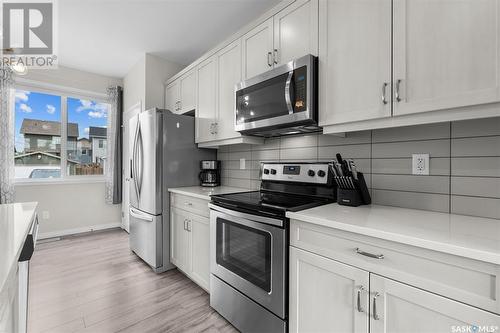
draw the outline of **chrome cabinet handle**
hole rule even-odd
[[[373,319],[375,320],[379,320],[380,318],[380,317],[377,312],[376,299],[381,295],[377,292],[374,292],[373,299],[373,308],[372,306],[373,312]]]
[[[388,103],[386,99],[386,88],[388,85],[388,83],[384,82],[382,88],[382,97],[381,95],[382,102],[384,105]]]
[[[187,223],[187,219],[185,219],[184,222],[184,230],[187,231],[187,225],[186,227]]]
[[[278,64],[279,62],[279,56],[278,49],[274,49],[273,52],[273,60],[274,64]]]
[[[184,204],[188,206],[192,206],[193,204],[190,202],[185,202]]]
[[[269,67],[272,67],[273,64],[272,63],[271,56],[272,58],[272,52],[268,52],[267,57],[267,63]]]
[[[188,219],[187,222],[187,229],[185,229],[189,232],[191,232],[191,220]]]
[[[399,79],[396,81],[395,98],[397,102],[401,102],[402,100],[400,96],[400,85],[402,81],[403,80]]]
[[[361,313],[365,311],[361,305],[361,293],[366,289],[362,286],[360,286],[358,287],[357,296],[357,311]]]
[[[181,110],[182,108],[182,102],[180,101],[178,101],[178,109]]]
[[[384,255],[382,254],[374,254],[367,252],[363,251],[359,248],[356,248],[355,250],[357,254],[358,254],[372,258],[377,259],[384,259]]]

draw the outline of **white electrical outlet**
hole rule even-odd
[[[429,154],[413,154],[412,157],[412,173],[415,175],[429,175]]]
[[[51,217],[50,216],[49,211],[42,211],[42,219],[47,220]]]
[[[246,162],[245,158],[240,158],[240,169],[243,170],[246,168]]]

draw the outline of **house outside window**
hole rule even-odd
[[[14,113],[15,129],[15,179],[64,178],[77,175],[103,175],[106,157],[107,119],[109,104],[86,99],[69,97],[63,94],[51,94],[34,91],[17,89],[13,93],[12,107]]]

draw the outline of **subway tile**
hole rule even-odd
[[[281,149],[280,152],[280,161],[283,160],[317,160],[318,156],[318,149],[315,145],[314,147],[301,148],[287,149]]]
[[[354,158],[352,159],[361,158],[370,158],[371,154],[370,145],[368,144],[361,144],[357,145],[332,146],[319,147],[318,158],[324,160],[330,160],[335,159],[336,154],[339,153],[341,154],[343,158]]]
[[[275,149],[277,150],[270,150],[252,151],[251,154],[251,159],[254,161],[278,161],[279,159],[279,150]]]
[[[280,138],[268,138],[267,140],[266,138],[264,144],[257,145],[253,145],[252,148],[253,151],[265,150],[272,149],[279,149],[280,147]]]
[[[259,190],[260,188],[260,181],[256,180],[252,180],[250,181],[250,185],[249,189],[252,190]]]
[[[220,150],[217,154],[217,159],[223,161],[227,161],[229,158],[229,153],[227,152],[220,152]]]
[[[251,159],[251,152],[249,151],[245,152],[231,152],[227,153],[228,155],[228,156],[227,160],[238,161],[242,158],[249,160]]]
[[[225,186],[235,187],[244,188],[250,188],[250,179],[245,179],[227,178],[223,178],[222,180],[222,184]]]
[[[372,189],[372,202],[376,204],[423,210],[426,210],[449,213],[449,195],[411,192],[380,190]]]
[[[233,145],[229,145],[229,152],[247,152],[252,150],[252,145],[248,144],[235,144]]]
[[[281,138],[280,148],[283,149],[292,148],[313,147],[317,147],[318,143],[318,134],[309,134],[311,135],[289,136],[285,136]]]
[[[454,176],[471,176],[494,177],[500,177],[500,157],[479,157],[475,158],[451,158],[451,174]]]
[[[377,174],[399,174],[412,175],[412,158],[397,158],[395,159],[372,159],[372,173]],[[430,169],[429,171],[430,175],[438,175],[445,176],[450,174],[450,162],[449,158],[430,158]]]
[[[240,168],[240,164],[239,160],[237,161],[222,161],[221,163],[222,169],[223,169],[230,170],[228,169],[235,170],[239,170]]]
[[[390,175],[372,174],[372,188],[379,190],[392,190],[431,193],[448,194],[449,190],[449,176],[424,176],[402,175]]]
[[[260,169],[261,165],[261,161],[257,160],[250,160],[252,161],[247,161],[247,168],[252,170],[256,170]]]
[[[248,171],[250,171],[250,179],[255,180],[259,180],[260,176],[260,169],[253,169]]]
[[[466,196],[462,196],[452,195],[451,200],[451,213],[458,214],[491,218],[500,219],[500,199],[483,198]]]
[[[384,143],[377,143],[372,145],[372,158],[409,158],[416,153],[425,153],[430,154],[430,157],[448,157],[450,153],[450,143],[449,139],[445,139],[441,140],[415,141],[406,142]]]
[[[451,134],[452,138],[483,136],[500,135],[500,116],[495,118],[490,118],[460,121],[452,122],[452,129]]]
[[[500,156],[500,136],[494,136],[492,137],[464,138],[465,139],[452,139],[451,146],[451,157],[459,157],[474,156],[478,157],[489,156]]]
[[[450,123],[437,123],[435,124],[429,124],[413,126],[399,127],[374,130],[372,136],[373,143],[385,142],[408,141],[439,139],[446,139],[450,137]]]
[[[237,178],[246,179],[250,179],[251,170],[225,170],[225,174],[224,177],[231,178]]]
[[[344,145],[357,144],[370,143],[371,139],[371,131],[360,131],[358,132],[345,133],[345,137],[343,137],[332,135],[319,135],[319,139],[318,144],[320,146],[333,146]]]
[[[221,146],[217,149],[218,151],[218,153],[222,153],[229,152],[229,149],[230,145],[223,145],[225,146]]]
[[[451,177],[451,194],[471,196],[487,197],[496,198],[500,198],[500,178],[492,178],[470,177]]]

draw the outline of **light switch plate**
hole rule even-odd
[[[412,157],[412,171],[413,175],[429,175],[429,171],[430,167],[429,162],[429,154],[413,154]]]
[[[245,158],[240,158],[240,169],[243,170],[246,168],[246,162]]]

